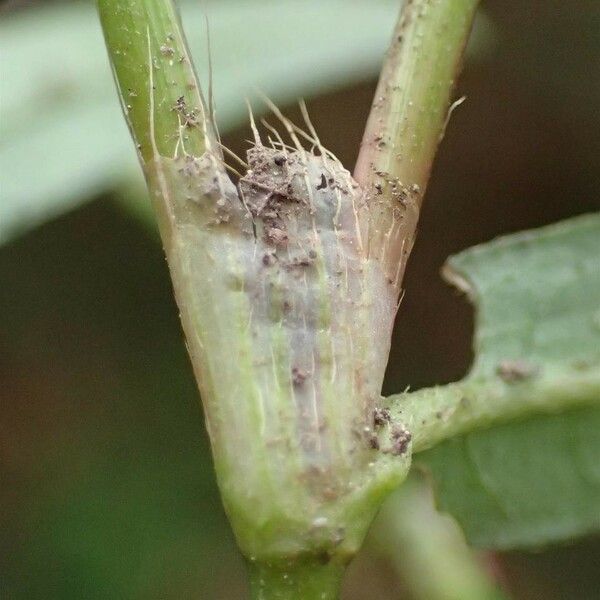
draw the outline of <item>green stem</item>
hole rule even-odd
[[[336,598],[344,564],[355,554],[383,497],[405,477],[410,461],[409,447],[397,441],[391,452],[378,454],[373,445],[373,409],[383,378],[403,262],[394,255],[394,240],[417,218],[398,219],[395,206],[383,214],[393,224],[388,236],[382,226],[378,201],[370,202],[369,189],[358,186],[334,159],[301,151],[281,154],[262,146],[259,139],[248,158],[251,166],[240,185],[252,201],[249,206],[227,176],[211,115],[199,89],[172,0],[99,0],[100,16],[125,115],[143,165],[157,217],[192,362],[200,388],[222,497],[241,549],[251,563],[255,598]],[[426,113],[444,115],[458,60],[447,62],[445,55],[460,56],[476,2],[452,1],[406,3],[403,14],[410,44],[401,44],[400,64],[394,47],[382,78],[392,85],[407,84],[415,101],[427,95]],[[427,146],[431,162],[443,123],[436,128],[418,114],[408,120],[422,142],[415,150],[416,161],[421,163]],[[292,202],[265,192],[265,173],[286,190],[288,185],[300,200]],[[391,131],[406,129],[394,123],[401,115],[392,103],[385,126]],[[421,69],[434,68],[437,77],[433,93]],[[326,170],[336,185],[318,187]],[[386,168],[401,174],[395,158]],[[410,83],[413,79],[426,87],[421,91]],[[272,210],[263,207],[276,200]]]
[[[182,145],[187,153],[198,156],[216,145],[210,116],[198,85],[177,12],[171,0],[98,0],[98,9],[108,51],[123,110],[142,163],[146,162],[157,155],[173,156]]]
[[[291,562],[287,564],[268,565],[264,564],[250,564],[249,568],[252,596],[253,600],[334,600],[339,597],[339,591],[345,566],[337,562],[326,562],[326,557],[321,563],[312,561],[298,562]]]
[[[385,504],[374,525],[372,533],[374,548],[387,557],[410,592],[410,597],[416,600],[501,600],[505,597],[491,580],[478,556],[469,548],[459,527],[452,519],[437,512],[434,506],[431,490],[420,477],[412,476],[392,496]]]
[[[130,130],[136,142],[158,221],[190,354],[201,392],[221,496],[243,553],[255,562],[274,563],[301,555],[346,560],[356,552],[383,496],[406,475],[409,463],[407,455],[386,457],[374,468],[376,454],[369,441],[373,404],[381,388],[395,306],[395,295],[378,264],[365,261],[355,209],[362,193],[337,161],[300,150],[294,153],[278,152],[262,146],[259,139],[247,158],[252,166],[241,182],[253,210],[228,178],[207,109],[194,76],[178,18],[171,0],[99,0],[99,9],[113,70]],[[268,193],[269,185],[293,190],[294,201]],[[324,192],[314,189],[325,171],[336,182]],[[267,202],[276,204],[264,211]]]
[[[412,433],[413,453],[425,450],[455,436],[537,414],[550,414],[599,402],[600,396],[600,373],[594,370],[584,371],[570,369],[559,373],[533,375],[525,381],[506,383],[499,378],[495,380],[468,379],[454,384],[420,390],[412,393],[390,396],[387,400],[392,419],[400,420]]]
[[[355,170],[355,177],[363,186],[379,179],[377,170],[398,178],[406,185],[417,185],[424,190],[438,144],[444,132],[449,102],[479,0],[413,0],[405,2],[382,71]]]
[[[370,205],[374,207],[369,232],[370,254],[378,256],[391,282],[400,287],[407,260],[413,245],[421,205],[435,154],[448,120],[451,94],[460,69],[462,57],[479,0],[407,0],[404,5],[387,54],[364,135],[354,174],[355,179],[361,184]]]

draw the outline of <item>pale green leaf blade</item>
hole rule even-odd
[[[475,365],[467,380],[485,382],[504,377],[513,386],[528,385],[531,393],[536,394],[535,378],[537,372],[559,383],[565,373],[581,372],[582,376],[600,369],[600,215],[587,215],[535,231],[513,235],[467,251],[449,260],[451,269],[469,289],[477,307]],[[479,546],[498,548],[533,547],[569,539],[600,530],[600,409],[592,406],[560,414],[542,416],[473,433],[449,441],[416,457],[431,470],[441,510],[451,513],[461,524],[470,542]],[[518,381],[531,375],[532,379],[527,382]]]
[[[501,238],[491,243],[470,249],[448,260],[449,267],[470,283],[475,295],[474,300],[477,306],[477,323],[475,337],[476,358],[471,377],[487,377],[495,375],[499,363],[504,360],[524,358],[534,366],[554,369],[600,362],[600,215],[588,215],[544,228]]]

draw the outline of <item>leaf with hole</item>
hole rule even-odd
[[[476,360],[467,380],[477,385],[501,378],[516,391],[520,386],[527,394],[545,396],[556,394],[586,395],[593,402],[565,413],[540,416],[464,435],[417,456],[416,461],[428,467],[435,485],[440,509],[457,517],[470,542],[478,546],[494,548],[534,547],[600,531],[600,368],[600,214],[583,216],[541,229],[512,235],[463,252],[449,260],[453,279],[469,290],[477,309],[475,340]],[[537,384],[538,379],[545,381],[543,388]]]

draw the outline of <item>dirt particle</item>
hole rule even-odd
[[[200,160],[190,154],[187,154],[183,161],[183,166],[178,169],[178,172],[187,177],[191,178],[198,177],[202,169],[202,164],[201,166]],[[213,185],[216,186],[219,181],[213,180]]]
[[[185,155],[184,163],[182,167],[178,169],[178,172],[189,178],[194,178],[199,176],[201,169],[201,165],[199,160],[195,157],[191,155]]]
[[[325,175],[323,174],[321,174],[320,181],[316,187],[317,190],[321,190],[326,188],[327,186],[327,180]]]
[[[174,50],[172,47],[165,44],[166,45],[161,45],[160,50],[161,54],[164,56],[173,56],[174,54]]]
[[[379,134],[374,137],[374,139],[375,147],[379,150],[380,150],[387,145],[384,139],[383,135]]]
[[[373,434],[369,437],[369,445],[372,449],[377,450],[381,449],[380,448],[380,444],[377,435]]]
[[[291,371],[292,378],[292,382],[294,386],[301,386],[305,381],[308,377],[308,372],[305,370],[298,367],[293,367]]]
[[[177,112],[185,111],[186,109],[186,104],[185,97],[180,95],[172,107],[172,111],[173,110]]]
[[[376,428],[383,426],[391,421],[391,416],[389,410],[385,408],[376,407],[373,411],[373,423]]]
[[[312,264],[309,260],[305,259],[298,259],[286,264],[284,268],[288,271],[291,271],[297,268],[304,268],[308,267]]]
[[[277,227],[266,227],[264,235],[265,242],[272,244],[276,246],[285,246],[288,241],[288,237],[287,233],[283,230]]]
[[[196,109],[188,110],[187,104],[184,96],[180,96],[176,101],[172,107],[171,110],[178,113],[182,119],[184,127],[196,127],[199,123],[197,116]]]
[[[391,453],[396,456],[405,454],[412,439],[412,433],[400,425],[395,425],[392,430],[391,435]]]
[[[501,379],[507,383],[515,383],[529,379],[539,372],[539,367],[524,360],[503,360],[496,366],[496,373]]]
[[[272,253],[265,253],[262,258],[262,264],[265,266],[269,266],[273,265],[276,261],[276,255]]]

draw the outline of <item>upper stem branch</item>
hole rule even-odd
[[[357,181],[366,186],[377,179],[377,170],[399,179],[406,186],[417,185],[421,190],[425,188],[439,141],[443,135],[448,115],[449,102],[479,0],[406,0],[398,22],[384,63],[371,112],[368,120],[354,174]]]
[[[355,178],[363,188],[370,211],[368,239],[370,254],[378,257],[390,281],[399,290],[408,258],[413,245],[422,201],[434,157],[449,116],[448,105],[479,0],[405,0],[382,70],[354,173]]]
[[[172,157],[180,152],[198,156],[210,149],[219,153],[211,117],[198,85],[178,14],[171,0],[98,0],[98,8],[106,43],[123,110],[142,163],[158,155]]]

